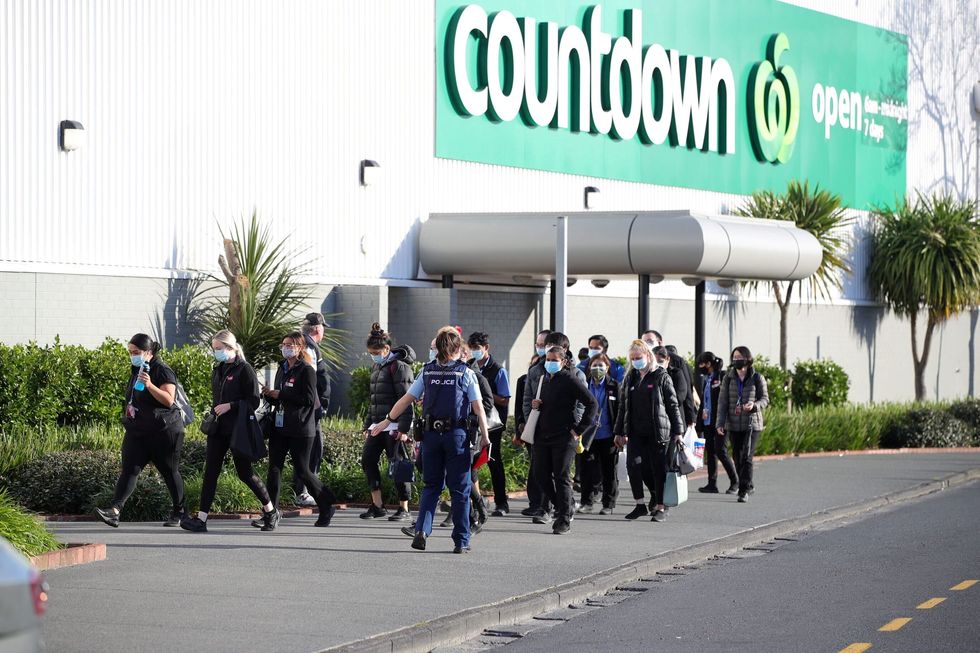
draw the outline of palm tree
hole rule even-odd
[[[875,222],[871,237],[871,257],[868,269],[868,282],[874,296],[897,313],[910,318],[916,401],[925,400],[925,371],[935,328],[955,314],[975,306],[980,298],[980,226],[976,218],[977,203],[958,200],[950,195],[939,195],[928,198],[918,194],[914,200],[903,200],[894,208],[879,208],[872,213]],[[921,310],[926,312],[926,326],[921,352],[918,339],[918,325]]]
[[[273,241],[269,227],[260,225],[257,212],[253,210],[252,219],[235,224],[228,238],[222,229],[225,255],[218,257],[223,276],[208,274],[194,298],[196,313],[195,326],[199,339],[205,341],[222,328],[233,332],[251,363],[259,369],[280,358],[279,345],[283,336],[298,328],[305,308],[313,295],[313,287],[300,281],[301,277],[309,273],[308,263],[295,263],[307,250],[294,251],[287,248],[287,240]],[[325,359],[336,367],[340,361],[342,331],[327,327],[321,345],[321,351]]]
[[[789,307],[798,282],[801,296],[804,285],[809,285],[809,297],[829,298],[832,289],[841,289],[841,275],[851,273],[846,260],[849,243],[846,234],[853,222],[842,207],[840,197],[820,189],[818,184],[811,190],[808,182],[791,181],[785,193],[780,195],[767,191],[756,192],[735,213],[739,216],[792,221],[797,227],[810,233],[817,239],[822,248],[822,261],[816,272],[804,281],[773,281],[767,282],[774,296],[780,312],[780,341],[779,366],[787,370],[787,351]],[[745,282],[748,287],[757,288],[759,282]]]

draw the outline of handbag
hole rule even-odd
[[[528,444],[533,446],[536,426],[540,416],[540,409],[532,409],[521,434],[521,439]],[[544,378],[543,374],[539,379],[539,383],[537,389],[535,399],[540,400],[541,391]]]
[[[241,400],[238,404],[238,416],[232,436],[230,447],[233,453],[253,462],[263,459],[268,453],[265,443],[262,428],[254,412],[250,408],[247,401]]]
[[[671,464],[665,480],[664,488],[663,505],[670,507],[675,507],[687,501],[688,495],[688,482],[686,474],[681,471],[683,447],[674,447],[674,455],[671,458]]]
[[[218,417],[214,411],[210,410],[203,418],[199,427],[201,432],[206,435],[211,435],[217,431],[218,421]]]
[[[400,455],[389,459],[388,464],[388,476],[395,484],[412,484],[415,480],[415,466],[411,458],[403,442],[400,448]]]

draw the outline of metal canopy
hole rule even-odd
[[[555,273],[556,217],[568,216],[568,274],[593,277],[632,276],[644,274],[667,278],[779,280],[801,280],[815,273],[822,259],[822,247],[812,235],[789,222],[704,214],[687,211],[634,212],[434,214],[420,227],[420,260],[423,270],[432,275],[523,275],[551,278]],[[479,243],[479,247],[460,247],[460,242]]]

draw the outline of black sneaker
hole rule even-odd
[[[470,530],[471,536],[478,534],[482,531],[483,523],[476,521],[470,521]]]
[[[536,515],[532,518],[532,522],[536,524],[544,525],[551,524],[553,520],[552,515],[547,512],[542,511]]]
[[[738,482],[731,484],[727,491],[724,493],[728,495],[733,495],[737,493],[738,491]]]
[[[559,519],[555,521],[553,529],[553,533],[557,535],[568,533],[570,530],[570,522],[565,519]]]
[[[453,525],[453,520],[451,514],[448,514],[442,522],[438,524],[439,527],[444,528],[449,527]]]
[[[655,505],[656,507],[656,503],[654,499],[650,499],[652,500],[647,504],[648,513],[651,514],[656,510]]]
[[[739,503],[747,503],[747,495],[744,493],[739,493],[737,501]]]
[[[662,522],[666,521],[667,517],[667,513],[663,510],[656,510],[653,514],[651,521],[656,522]]]
[[[182,520],[187,516],[185,512],[181,511],[173,510],[168,517],[163,523],[163,527],[175,527],[179,526]]]
[[[698,488],[698,492],[703,493],[716,494],[720,492],[715,483],[710,482],[705,486]]]
[[[747,491],[747,495],[752,495],[755,493],[755,489],[754,487],[750,487]]]
[[[386,509],[372,504],[367,510],[358,516],[362,519],[376,519],[386,517],[388,514]]]
[[[641,517],[648,515],[649,513],[647,506],[643,504],[636,504],[633,510],[625,516],[625,519],[631,520],[635,520]]]
[[[453,552],[455,554],[467,554],[471,552],[471,548],[468,544],[467,546],[458,545],[454,547]]]
[[[103,509],[101,508],[96,508],[95,512],[98,517],[107,525],[115,528],[119,528],[119,516],[120,514],[118,510],[112,507]]]
[[[182,519],[179,524],[180,528],[191,532],[204,533],[208,532],[206,521],[202,520],[195,516],[196,517]]]
[[[395,512],[388,517],[388,521],[407,521],[411,520],[411,513],[403,508],[399,507]]]
[[[401,533],[409,537],[413,538],[417,535],[415,530],[414,526],[405,526],[400,529]]]
[[[411,545],[412,548],[417,550],[424,551],[426,547],[426,535],[420,531],[415,533],[414,538]]]
[[[586,504],[582,503],[576,511],[579,514],[592,514],[594,509],[592,504]]]
[[[509,506],[505,504],[501,505],[496,505],[494,510],[491,514],[491,516],[496,517],[501,517],[506,515],[510,513]]]
[[[443,500],[439,502],[438,508],[439,512],[447,513],[451,512],[451,505],[449,501]]]
[[[281,511],[275,508],[269,512],[263,512],[263,516],[259,519],[253,521],[252,525],[255,526],[257,521],[260,524],[259,527],[262,531],[266,532],[275,531],[282,517]]]
[[[603,507],[599,512],[600,515],[609,515],[613,514],[613,509],[614,508],[606,506],[608,507]]]
[[[524,516],[532,517],[539,513],[541,509],[529,507],[521,510],[521,515]]]
[[[319,514],[314,526],[319,527],[326,527],[330,525],[331,521],[337,510],[336,505],[330,505],[325,508],[320,510]]]

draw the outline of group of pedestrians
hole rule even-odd
[[[580,361],[575,358],[566,334],[544,330],[536,335],[534,352],[526,372],[516,381],[514,446],[526,446],[531,461],[527,480],[528,508],[521,513],[561,534],[568,533],[576,514],[612,515],[619,499],[618,463],[623,451],[634,505],[624,518],[666,521],[665,484],[674,454],[692,428],[704,437],[708,482],[699,492],[718,493],[717,464],[720,460],[729,480],[728,492],[744,503],[753,492],[753,458],[768,401],[767,380],[754,369],[751,351],[741,346],[732,350],[729,365],[710,351],[696,356],[697,372],[652,329],[628,345],[626,367],[608,355],[609,340],[600,333],[591,337]],[[199,512],[188,514],[178,463],[185,428],[177,403],[179,386],[175,373],[159,357],[159,345],[144,334],[136,334],[127,345],[132,365],[123,419],[122,469],[111,506],[96,509],[102,521],[114,527],[141,471],[152,461],[171,492],[172,510],[164,524],[204,533],[225,458],[230,450],[236,473],[262,504],[262,516],[251,523],[265,532],[275,531],[280,521],[279,500],[282,472],[288,454],[292,462],[297,503],[318,506],[317,527],[330,526],[338,498],[318,477],[323,444],[320,422],[330,398],[329,376],[319,347],[324,325],[322,314],[309,314],[301,329],[283,336],[273,387],[263,387],[232,332],[223,330],[213,336],[212,409],[204,421],[207,443]],[[406,345],[396,346],[392,336],[375,323],[365,343],[372,362],[361,464],[373,501],[359,517],[413,523],[402,528],[416,549],[425,549],[443,491],[448,490],[451,506],[443,525],[451,525],[455,553],[465,553],[489,516],[502,517],[511,512],[506,491],[503,438],[511,398],[509,374],[492,354],[489,334],[475,331],[464,341],[460,327],[442,327],[431,342],[428,359],[418,376],[413,375],[414,351]],[[266,406],[261,427],[268,439],[268,475],[264,482],[254,471],[254,458],[235,447],[264,399]],[[381,457],[403,470],[395,481],[398,505],[390,514],[382,500]],[[485,462],[489,467],[495,505],[491,512],[480,490],[477,470]],[[409,508],[415,465],[422,480],[421,502],[414,521]],[[582,494],[577,502],[572,492],[576,481]]]

